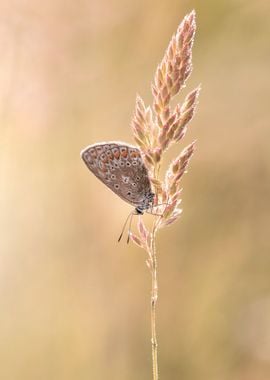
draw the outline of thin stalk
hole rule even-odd
[[[151,243],[151,274],[152,278],[151,301],[151,332],[152,354],[153,377],[153,380],[158,380],[158,362],[157,351],[158,343],[157,345],[156,324],[156,307],[158,296],[158,292],[157,269],[157,260],[155,243],[156,227],[156,223],[154,227],[153,227]]]
[[[158,380],[158,350],[157,352],[158,347],[156,329],[156,308],[158,296],[158,291],[157,268],[157,263],[156,246],[155,242],[157,229],[158,227],[158,223],[160,218],[157,218],[153,225],[151,237],[151,243],[150,247],[151,251],[150,253],[151,257],[151,282],[152,286],[151,291],[151,332],[152,354],[152,362],[153,376],[153,380]],[[158,179],[160,167],[160,164],[156,164],[154,168],[154,178]]]

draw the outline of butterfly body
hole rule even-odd
[[[109,188],[121,198],[125,201],[134,206],[137,214],[141,214],[153,205],[154,193],[152,192],[148,172],[143,162],[140,151],[137,147],[121,142],[106,142],[91,145],[87,147],[81,152],[81,156],[86,165],[91,172]]]

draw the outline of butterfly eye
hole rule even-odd
[[[120,162],[120,166],[123,167],[124,166],[124,162]]]
[[[127,195],[130,196],[131,194],[130,190],[128,193],[127,191]]]
[[[137,164],[137,161],[133,160],[135,161],[132,161],[132,165],[135,166],[137,166],[138,162]]]
[[[138,176],[136,176],[136,181],[139,181],[140,179],[140,177]]]
[[[119,189],[120,185],[119,187],[119,184],[115,184],[114,187],[115,189]]]
[[[132,183],[132,186],[135,187],[138,185],[136,183]]]
[[[126,166],[131,166],[130,162],[126,162]]]
[[[116,178],[115,174],[112,174],[111,177],[112,180],[115,180]]]

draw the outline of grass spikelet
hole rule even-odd
[[[147,230],[140,216],[138,222],[138,236],[130,232],[130,237],[133,242],[147,252],[146,262],[151,274],[152,281],[151,300],[151,319],[153,380],[158,380],[157,342],[156,331],[156,306],[158,295],[157,270],[156,237],[158,230],[175,222],[180,216],[182,212],[181,205],[181,181],[195,149],[195,141],[187,146],[170,164],[163,179],[159,178],[160,168],[164,154],[169,147],[183,139],[187,131],[187,127],[194,115],[198,101],[200,86],[191,91],[185,98],[182,104],[178,104],[172,109],[171,101],[183,88],[192,71],[192,50],[196,28],[195,10],[185,16],[171,40],[160,63],[157,68],[152,86],[153,106],[146,106],[141,97],[137,95],[135,110],[131,124],[134,138],[141,151],[142,157],[147,168],[155,196],[155,201],[152,212],[157,216],[154,221],[151,230]]]

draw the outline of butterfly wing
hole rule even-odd
[[[125,201],[136,207],[145,204],[146,196],[152,192],[147,170],[142,160],[139,149],[133,146],[124,143],[112,142],[101,143],[88,146],[81,152],[81,156],[89,170],[109,188],[121,198]]]

